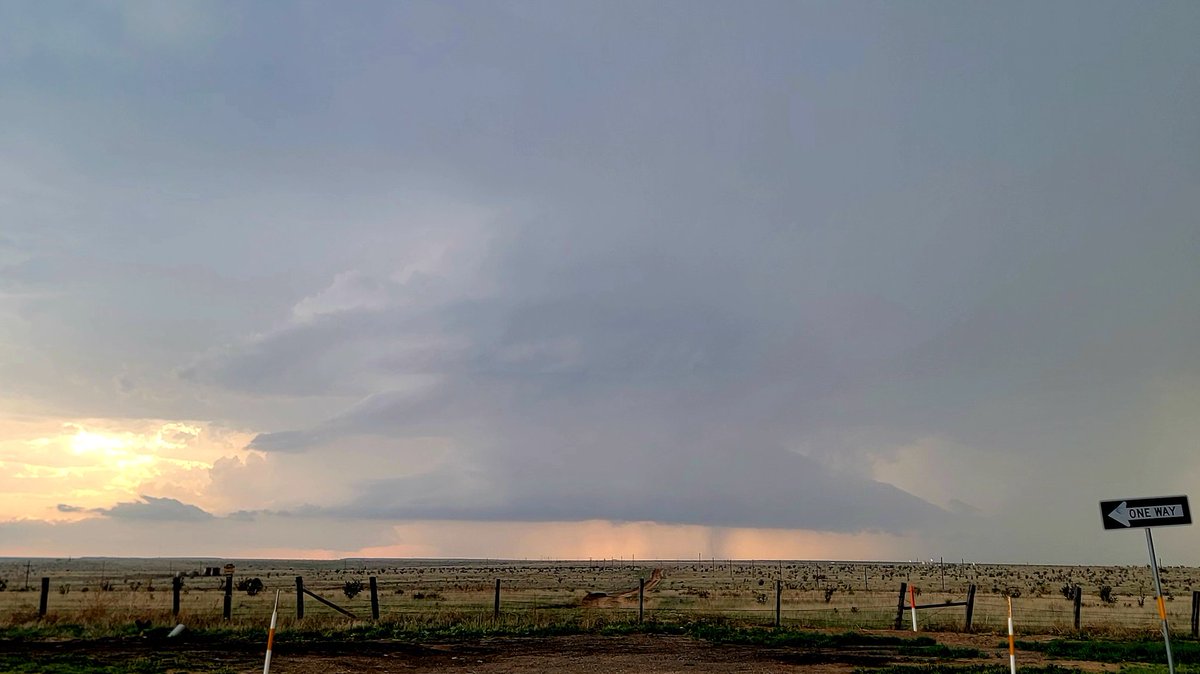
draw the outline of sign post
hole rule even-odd
[[[1151,529],[1158,526],[1190,525],[1192,520],[1187,496],[1171,496],[1134,499],[1100,501],[1103,527],[1107,530],[1140,527],[1145,529],[1147,543],[1155,585],[1157,604],[1166,651],[1169,674],[1175,674],[1175,670],[1159,570]]]

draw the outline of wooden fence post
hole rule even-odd
[[[41,580],[41,588],[39,606],[39,617],[44,617],[47,611],[48,597],[49,593],[50,579],[49,577],[43,577]]]
[[[904,606],[907,590],[907,583],[903,581],[900,585],[899,598],[897,608],[897,612],[894,624],[894,630],[900,630],[901,628],[903,618]]]
[[[968,594],[966,604],[966,615],[965,624],[967,633],[972,631],[974,606],[976,590],[976,584],[970,584],[968,588]]]
[[[1074,599],[1075,607],[1075,630],[1079,630],[1079,608],[1084,605],[1084,590],[1079,585],[1075,585],[1075,595]]]
[[[369,576],[369,585],[371,601],[372,620],[379,621],[379,607],[377,585],[377,578],[374,576]]]
[[[776,583],[775,602],[775,627],[777,628],[781,627],[781,608],[782,586],[782,579],[777,579]]]
[[[296,592],[296,617],[298,620],[304,618],[304,593],[303,576],[295,576]]]
[[[494,618],[499,618],[500,614],[500,580],[498,577],[495,582],[494,605]]]
[[[182,583],[182,577],[177,574],[172,579],[172,615],[177,617],[180,611],[180,598]]]
[[[1191,630],[1192,638],[1200,638],[1200,591],[1193,591],[1192,596]]]
[[[227,574],[225,577],[226,583],[225,581],[223,608],[223,617],[226,621],[231,620],[232,612],[232,595],[234,578],[232,574]]]
[[[644,616],[644,597],[645,577],[639,578],[638,608],[638,622],[642,624]]]

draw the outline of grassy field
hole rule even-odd
[[[349,560],[339,561],[157,559],[77,559],[0,560],[0,578],[7,584],[0,596],[0,626],[61,624],[100,629],[142,621],[171,622],[171,577],[180,573],[184,579],[179,622],[201,626],[222,626],[223,578],[199,576],[205,567],[235,563],[235,581],[259,578],[264,589],[254,596],[234,591],[232,627],[259,625],[269,617],[276,590],[280,591],[281,626],[285,631],[295,625],[295,576],[303,576],[305,587],[365,619],[371,617],[367,577],[377,577],[381,619],[419,624],[491,624],[495,581],[501,581],[501,622],[535,624],[606,624],[637,619],[637,584],[659,569],[663,579],[645,593],[646,620],[668,621],[718,615],[766,625],[774,621],[776,580],[782,582],[782,618],[789,625],[856,629],[888,628],[894,622],[900,582],[917,586],[921,605],[965,600],[968,585],[976,584],[975,631],[998,631],[1004,627],[1007,595],[1013,595],[1018,632],[1026,634],[1062,634],[1073,632],[1072,602],[1063,595],[1064,585],[1083,587],[1082,625],[1085,631],[1109,633],[1155,633],[1158,624],[1150,575],[1145,567],[1112,567],[750,561],[544,561]],[[1176,632],[1189,631],[1192,589],[1200,569],[1173,567],[1162,569],[1169,618]],[[962,628],[966,611],[960,606],[920,611],[921,629],[953,630]],[[348,620],[308,597],[305,622]],[[37,620],[40,578],[51,578],[47,617]],[[343,594],[345,583],[358,580],[364,590],[352,599]],[[1103,587],[1110,587],[1109,602],[1100,598]]]

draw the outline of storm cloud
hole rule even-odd
[[[0,133],[0,373],[9,399],[65,417],[205,420],[254,435],[248,446],[210,464],[206,490],[151,483],[146,497],[88,508],[110,518],[197,518],[258,512],[378,526],[380,521],[609,522],[900,533],[959,557],[982,525],[1015,544],[987,549],[1016,556],[1057,554],[1060,532],[1092,523],[1097,498],[1186,489],[1200,474],[1193,407],[1200,402],[1200,143],[1196,4],[1083,3],[982,5],[814,3],[365,3],[294,10],[269,3],[95,7],[66,22],[54,6],[10,5],[0,12],[0,74],[10,101]],[[1078,554],[1112,556],[1099,541]]]

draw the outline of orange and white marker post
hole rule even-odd
[[[1011,674],[1016,674],[1015,646],[1014,637],[1014,628],[1012,608],[1012,597],[1007,597],[1008,605],[1008,614],[1007,619],[1008,635],[1009,655]]]
[[[910,605],[912,625],[912,632],[918,632],[917,615],[917,609],[915,601],[915,586],[910,586]]]
[[[267,646],[264,663],[263,674],[269,674],[273,644],[277,623],[277,613],[279,598],[279,590],[277,590],[274,607],[272,613],[269,630]]]

